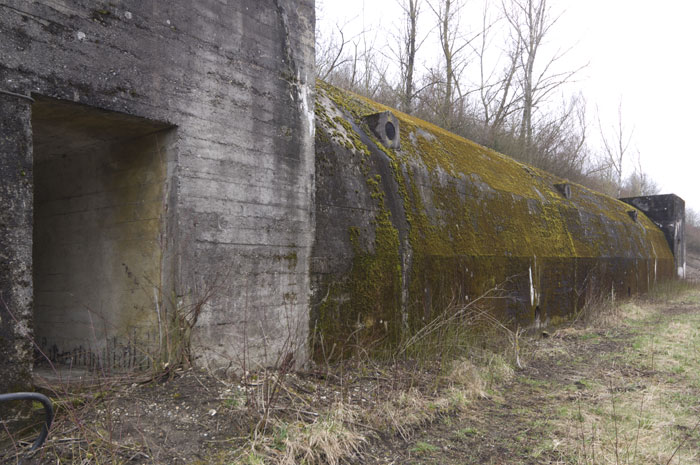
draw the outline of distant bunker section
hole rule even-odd
[[[316,239],[311,260],[312,302],[311,330],[319,352],[319,340],[327,354],[332,346],[336,355],[346,353],[354,345],[380,348],[392,347],[454,305],[466,304],[496,287],[503,288],[499,298],[490,302],[492,312],[503,322],[524,328],[559,323],[581,309],[592,294],[628,296],[646,291],[659,281],[676,277],[678,267],[666,235],[647,215],[652,214],[633,201],[627,204],[516,161],[428,123],[318,81],[316,103]],[[679,205],[677,196],[658,197],[659,203]],[[679,207],[669,213],[676,220],[684,215]]]
[[[643,196],[631,198],[622,198],[620,200],[630,205],[643,212],[662,230],[669,246],[674,256],[674,261],[676,269],[676,273],[679,278],[685,278],[686,274],[686,252],[685,229],[685,202],[677,196],[672,194],[663,195]]]

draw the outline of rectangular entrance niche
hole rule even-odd
[[[38,98],[31,108],[34,152],[34,226],[33,249],[34,309],[35,338],[44,354],[54,362],[82,366],[116,368],[136,368],[148,365],[153,352],[162,343],[165,319],[162,314],[163,288],[165,193],[172,131],[170,126],[139,118],[54,99]]]

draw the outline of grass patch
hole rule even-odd
[[[431,453],[436,452],[440,449],[436,446],[426,442],[419,441],[409,450],[416,455],[425,455]]]
[[[700,359],[697,355],[698,331],[700,327],[700,308],[692,306],[700,292],[697,288],[684,283],[670,283],[657,290],[648,298],[619,305],[615,327],[626,334],[615,349],[576,368],[586,372],[586,379],[576,380],[575,387],[580,388],[576,396],[555,411],[554,420],[557,424],[559,447],[568,458],[568,463],[585,464],[608,464],[674,463],[682,457],[682,463],[696,463],[700,453],[700,443],[695,439],[700,405],[696,387],[700,381]],[[585,346],[594,343],[604,344],[613,338],[591,336],[583,332],[577,340]],[[598,320],[594,326],[600,330],[601,324]]]
[[[479,433],[478,429],[471,427],[465,427],[467,428],[462,428],[456,431],[455,434],[459,437],[463,439],[468,439],[466,438],[477,436]]]

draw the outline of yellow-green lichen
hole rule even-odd
[[[387,150],[377,142],[377,147],[392,158],[395,178],[400,187],[405,182],[401,166],[423,166],[431,173],[440,173],[443,178],[449,178],[452,186],[442,186],[436,176],[431,179],[431,184],[440,201],[437,209],[444,207],[451,211],[450,225],[456,222],[472,230],[450,235],[452,241],[461,236],[468,239],[455,244],[458,250],[478,255],[510,253],[522,256],[600,256],[605,250],[604,237],[597,244],[572,238],[567,229],[567,224],[577,220],[577,210],[583,210],[594,216],[620,224],[633,224],[627,213],[630,206],[572,183],[572,200],[564,199],[553,185],[565,181],[545,172],[525,165],[431,124],[346,91],[342,91],[319,81],[317,93],[325,95],[360,124],[364,115],[390,110],[400,120],[402,149],[398,151]],[[664,242],[662,233],[643,215],[639,215],[639,224],[648,240],[653,241],[662,255],[658,258],[668,259],[670,252],[662,246]],[[455,196],[455,187],[462,182],[472,201],[466,201]],[[334,117],[334,123],[344,126],[359,141],[349,122]],[[533,200],[541,210],[532,212],[526,200]],[[483,240],[498,234],[500,239],[496,245]],[[417,196],[409,200],[403,187],[404,201],[418,201]],[[476,216],[477,221],[465,221],[470,217]],[[463,206],[462,211],[456,212],[457,205]],[[414,144],[411,139],[411,133],[418,142]]]
[[[366,349],[370,347],[377,349],[397,343],[400,332],[400,303],[401,265],[399,253],[399,235],[391,220],[391,215],[385,206],[384,195],[380,187],[381,177],[377,175],[366,180],[377,206],[377,212],[372,225],[374,230],[374,240],[371,248],[367,249],[362,244],[361,237],[362,233],[358,227],[350,227],[348,231],[348,239],[352,246],[353,255],[351,268],[345,279],[328,284],[328,295],[320,307],[317,321],[314,322],[315,332],[320,332],[326,341],[332,341],[337,351],[333,351],[332,356],[341,356],[359,347]],[[318,357],[322,348],[314,347]]]
[[[646,289],[649,279],[672,274],[672,256],[661,231],[642,214],[636,223],[627,215],[628,205],[570,182],[572,198],[565,198],[554,185],[566,181],[513,160],[421,120],[318,81],[317,95],[336,109],[317,116],[326,132],[340,131],[351,144],[339,143],[349,150],[369,156],[372,152],[386,154],[393,179],[386,180],[370,175],[371,169],[363,160],[362,171],[377,209],[373,232],[351,228],[352,268],[341,289],[336,285],[324,305],[349,312],[342,316],[345,334],[386,323],[400,331],[400,319],[411,332],[455,299],[470,299],[508,279],[512,284],[512,298],[496,302],[505,319],[532,321],[536,307],[542,318],[552,322],[581,307],[584,288]],[[401,150],[387,150],[363,123],[364,116],[390,110],[400,121]],[[399,218],[391,218],[389,211],[401,211],[405,218],[409,261],[400,243]],[[384,191],[391,185],[398,192],[400,205],[388,205]],[[374,249],[363,249],[364,238],[374,233]],[[402,289],[408,289],[407,296],[402,302]],[[362,140],[372,141],[372,151]],[[391,334],[392,341],[402,335]]]

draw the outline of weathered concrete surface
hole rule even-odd
[[[162,244],[162,272],[158,305],[169,316],[198,314],[193,336],[195,363],[241,367],[245,359],[249,363],[273,362],[278,352],[299,349],[298,358],[306,356],[303,348],[308,331],[309,259],[314,227],[313,93],[314,0],[168,1],[42,1],[6,0],[0,6],[0,89],[65,100],[174,126],[163,183]],[[19,311],[29,322],[31,258],[25,248],[17,259],[26,279],[3,273],[3,289],[25,284],[29,295],[18,299]],[[26,164],[30,160],[17,155],[21,139],[12,134],[6,147]],[[17,134],[30,135],[28,113],[18,123]],[[57,354],[72,351],[73,347],[56,347]]]
[[[646,214],[663,232],[674,257],[676,273],[679,278],[686,278],[686,252],[685,229],[685,204],[684,200],[673,194],[644,196],[629,198],[624,198],[620,200],[633,206]]]
[[[0,266],[0,393],[22,390],[29,386],[31,375],[32,347],[31,342],[32,310],[32,213],[33,209],[32,188],[32,141],[30,128],[30,101],[13,96],[0,93],[0,180]]]
[[[393,345],[441,313],[451,303],[466,302],[503,283],[505,294],[493,302],[493,311],[504,321],[523,327],[558,322],[583,306],[591,293],[623,295],[644,292],[658,280],[674,276],[674,258],[661,230],[640,212],[636,221],[628,213],[629,205],[522,164],[434,126],[365,99],[320,83],[317,98],[316,177],[317,234],[312,261],[313,324],[319,335],[323,335],[326,355],[335,344],[335,355],[342,353],[338,346],[360,344],[365,348]],[[364,115],[391,110],[401,123],[401,150],[386,149],[363,122]]]

